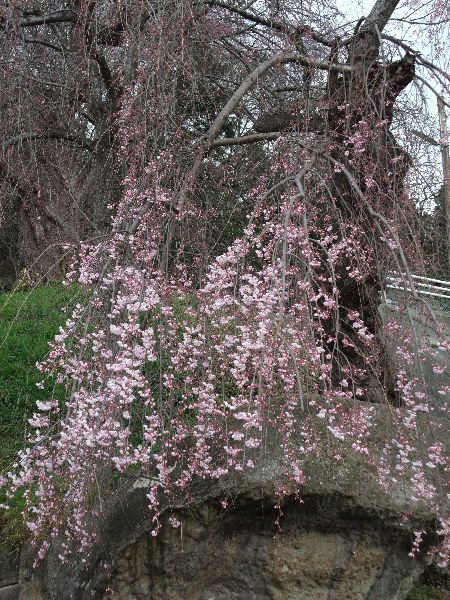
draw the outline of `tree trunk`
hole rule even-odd
[[[390,130],[395,100],[403,89],[413,80],[415,57],[407,53],[401,60],[385,65],[377,60],[378,48],[377,39],[366,30],[357,37],[349,50],[349,63],[353,68],[352,73],[331,73],[328,81],[329,105],[327,125],[332,143],[330,169],[333,173],[330,183],[334,198],[334,232],[340,236],[342,224],[354,223],[366,229],[367,249],[373,260],[370,268],[361,267],[360,277],[351,278],[345,268],[336,273],[339,288],[340,318],[338,339],[332,342],[333,350],[340,343],[340,353],[335,362],[333,377],[336,383],[345,377],[348,364],[352,365],[353,375],[359,368],[366,373],[362,381],[367,391],[367,398],[375,402],[383,401],[398,402],[390,361],[383,340],[381,319],[379,309],[388,270],[396,270],[392,248],[394,241],[387,225],[395,220],[396,208],[404,193],[404,181],[409,165],[409,157],[397,144]],[[367,359],[367,351],[363,352],[352,322],[356,313],[360,315],[368,331],[373,337],[374,352],[372,365]]]

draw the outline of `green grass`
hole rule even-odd
[[[23,447],[28,418],[33,414],[37,400],[48,400],[53,395],[62,400],[63,392],[61,386],[46,385],[46,390],[39,390],[36,385],[43,377],[36,367],[36,363],[44,358],[48,352],[48,342],[52,340],[67,318],[62,309],[66,306],[72,306],[80,299],[80,290],[74,287],[55,286],[40,286],[32,290],[6,293],[0,295],[0,470],[4,470],[13,459],[18,450]]]
[[[425,569],[420,582],[408,596],[406,600],[450,600],[450,570],[447,568],[443,569],[431,564]]]
[[[423,585],[419,585],[408,595],[407,600],[450,600],[450,592],[433,588],[428,586]]]

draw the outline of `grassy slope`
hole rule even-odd
[[[62,307],[75,304],[79,292],[75,289],[58,286],[44,286],[31,290],[0,294],[0,470],[5,469],[19,449],[23,446],[27,420],[33,412],[36,400],[48,399],[53,390],[40,391],[35,385],[43,378],[35,366],[37,361],[43,360],[48,351],[48,342],[53,339],[59,328],[67,320]],[[55,389],[55,395],[62,395],[62,390]]]
[[[53,395],[63,400],[63,389],[59,386],[46,386],[45,390],[39,390],[36,385],[43,377],[36,367],[36,362],[41,361],[49,351],[48,342],[52,340],[60,327],[66,321],[66,314],[63,309],[74,305],[80,297],[80,290],[74,287],[68,288],[56,286],[40,286],[32,290],[0,294],[0,472],[6,471],[20,449],[24,446],[27,421],[34,411],[36,401],[49,399]],[[14,500],[10,502],[10,510],[0,514],[0,550],[8,553],[19,552],[27,533],[21,514],[23,507],[22,494],[17,494]],[[4,501],[3,494],[0,494],[0,501]]]

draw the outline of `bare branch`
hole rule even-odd
[[[429,136],[417,130],[413,129],[412,131],[411,129],[411,133],[417,137],[425,141],[431,145],[439,147],[440,145],[441,144]]]
[[[44,40],[38,39],[24,39],[25,43],[28,43],[39,44],[54,50],[61,53],[64,49]]]
[[[310,37],[314,40],[326,46],[331,47],[333,46],[333,42],[324,37],[315,31],[310,26],[302,25],[297,27],[293,27],[271,19],[265,19],[257,15],[250,13],[243,9],[232,6],[219,0],[205,0],[205,4],[222,8],[238,15],[254,23],[291,35],[299,36],[306,35]]]
[[[113,79],[111,71],[104,56],[97,52],[92,52],[90,56],[98,65],[100,74],[107,91],[108,95],[113,99],[117,96],[118,91],[113,84]]]
[[[422,83],[429,89],[434,93],[437,98],[442,97],[440,93],[426,80],[422,77],[416,74],[414,78],[418,80]],[[450,104],[446,102],[446,101],[442,99],[443,104],[448,108],[450,109]]]
[[[28,16],[21,20],[20,25],[22,28],[29,27],[40,25],[47,25],[59,23],[74,23],[77,21],[78,17],[77,13],[69,9],[64,9],[62,10],[56,11],[46,15],[36,15]]]
[[[22,143],[40,139],[45,140],[60,140],[75,144],[86,150],[92,151],[94,146],[92,141],[59,131],[48,131],[46,132],[27,132],[16,135],[6,139],[2,145],[2,151],[3,151],[12,146]]]
[[[37,14],[31,15],[26,15],[19,23],[20,27],[25,28],[43,25],[51,25],[67,23],[76,23],[79,16],[76,12],[69,9],[64,9],[44,15]],[[117,46],[121,40],[121,36],[124,30],[124,24],[120,22],[111,27],[105,27],[96,32],[96,42],[101,45]],[[42,41],[38,41],[42,44],[52,46]],[[54,50],[58,49],[55,45]]]
[[[314,60],[302,55],[295,53],[283,53],[274,56],[262,63],[247,76],[226,104],[214,121],[205,137],[206,142],[210,143],[216,138],[226,119],[235,109],[246,93],[255,86],[260,78],[264,76],[267,71],[276,65],[291,63],[297,63],[304,66],[313,67],[323,70],[329,71],[348,72],[352,72],[352,66],[337,64]]]
[[[375,28],[378,28],[379,32],[382,32],[399,3],[399,0],[376,0],[376,1],[368,17],[366,18],[364,23],[358,31],[358,35],[373,32]]]
[[[218,139],[214,141],[208,146],[208,150],[214,149],[218,147],[224,146],[241,145],[258,142],[275,140],[284,134],[281,132],[268,132],[266,133],[261,133],[251,134],[244,136],[228,138],[224,138]]]
[[[194,163],[189,173],[182,184],[176,203],[177,211],[183,208],[186,195],[189,189],[193,184],[206,154],[211,145],[217,137],[229,115],[232,114],[243,98],[258,82],[265,74],[268,70],[277,65],[292,63],[297,63],[306,66],[310,66],[329,71],[350,72],[353,70],[351,66],[318,61],[309,58],[303,55],[295,53],[282,53],[273,56],[259,65],[247,76],[222,109],[217,116],[206,134],[201,141]]]
[[[205,4],[212,6],[216,6],[224,9],[229,11],[255,23],[286,33],[292,33],[292,27],[286,25],[277,21],[265,19],[240,8],[232,6],[219,0],[205,0]]]

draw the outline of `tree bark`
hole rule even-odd
[[[330,107],[327,126],[332,142],[331,156],[334,166],[343,165],[333,176],[330,185],[335,197],[335,218],[334,231],[340,236],[340,219],[349,223],[357,221],[367,228],[368,238],[372,240],[375,263],[371,270],[363,271],[361,281],[350,278],[345,270],[338,272],[340,308],[339,338],[332,343],[332,349],[346,338],[351,341],[350,345],[339,347],[345,362],[368,372],[364,382],[368,392],[368,399],[374,401],[387,400],[397,404],[394,379],[383,340],[381,318],[379,312],[386,276],[392,264],[392,251],[384,238],[391,237],[385,226],[395,211],[395,203],[400,202],[404,191],[404,181],[409,165],[409,158],[397,144],[390,131],[394,103],[401,92],[414,78],[415,56],[408,53],[400,60],[384,65],[378,58],[381,31],[395,7],[396,2],[377,2],[349,48],[349,63],[354,68],[350,74],[330,74],[328,85]],[[367,362],[349,316],[356,312],[360,314],[374,341],[375,353],[381,359],[367,371]],[[333,376],[336,382],[343,378],[341,361],[336,361]],[[385,215],[381,221],[374,216],[378,214]],[[361,192],[366,200],[361,203]],[[351,181],[344,171],[351,174]]]

